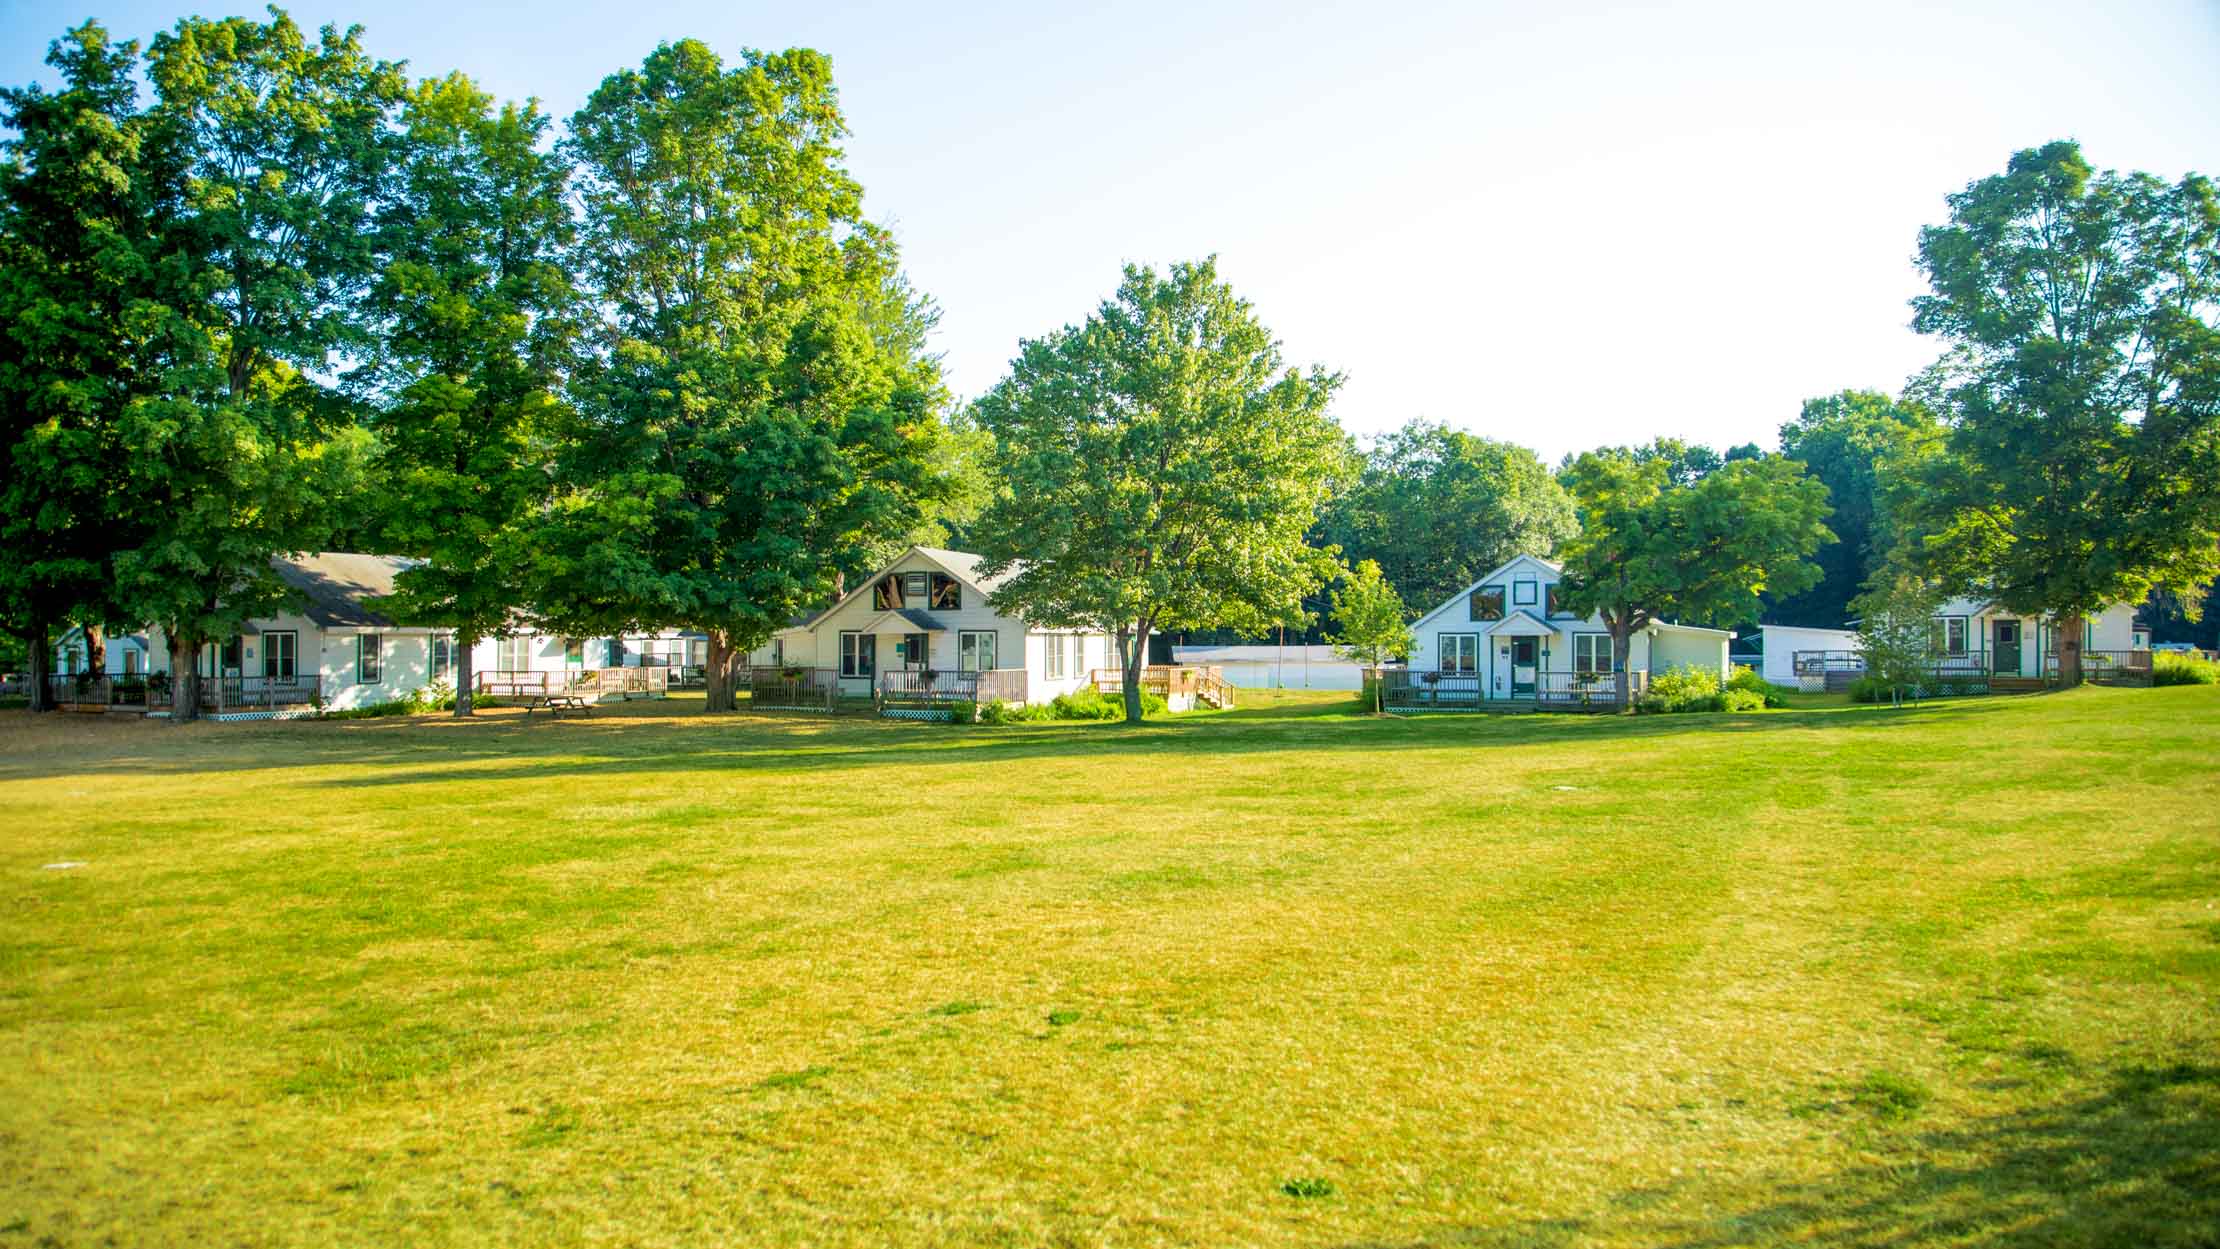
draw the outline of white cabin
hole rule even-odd
[[[1413,625],[1414,645],[1409,661],[1409,672],[1477,680],[1481,702],[1532,703],[1544,692],[1575,679],[1614,673],[1611,638],[1600,616],[1576,617],[1560,606],[1556,589],[1563,575],[1560,566],[1536,557],[1519,555],[1419,618]],[[1709,669],[1724,681],[1729,675],[1729,631],[1655,621],[1631,637],[1628,670],[1654,676],[1678,667]]]

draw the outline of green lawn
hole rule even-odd
[[[2220,691],[2189,688],[1952,701],[1900,712],[1827,704],[1746,716],[1375,718],[1299,694],[1152,724],[983,728],[698,714],[684,703],[636,704],[582,721],[438,720],[186,727],[0,712],[0,1244],[1049,1245],[2215,1245],[2220,1219]]]

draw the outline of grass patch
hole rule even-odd
[[[686,700],[624,704],[555,724],[514,714],[191,727],[0,712],[0,1224],[25,1243],[258,1243],[809,1244],[1830,1245],[2128,1244],[2207,1249],[2220,1217],[2220,1036],[2219,688],[2195,686],[1943,700],[1896,712],[1803,694],[1751,716],[1373,718],[1348,694],[1261,693],[1229,712],[1120,724],[926,726],[852,717],[696,714]]]

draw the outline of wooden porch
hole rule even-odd
[[[53,674],[47,677],[49,693],[58,710],[82,713],[169,714],[175,710],[175,690],[171,673],[121,675],[99,673]],[[320,706],[324,698],[320,674],[254,676],[234,675],[199,677],[199,709],[204,715],[225,716],[293,712]]]
[[[1446,711],[1451,712],[1505,712],[1528,711],[1593,712],[1616,711],[1640,699],[1647,689],[1648,674],[1640,671],[1626,673],[1626,702],[1619,700],[1617,673],[1539,672],[1530,686],[1514,687],[1505,695],[1494,694],[1486,688],[1486,678],[1477,673],[1412,672],[1406,669],[1389,669],[1383,673],[1382,705],[1390,712]]]
[[[1140,683],[1145,692],[1157,694],[1175,711],[1201,707],[1229,709],[1237,705],[1237,690],[1225,677],[1223,668],[1215,665],[1151,665],[1143,668]],[[1122,668],[1090,669],[1088,680],[1093,689],[1105,694],[1123,694],[1124,672]]]

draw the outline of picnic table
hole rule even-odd
[[[549,690],[547,672],[497,672],[479,675],[477,692],[510,701],[510,705],[522,705],[528,719],[534,710],[546,710],[553,719],[566,713],[591,714],[591,706],[582,694],[568,690]]]

